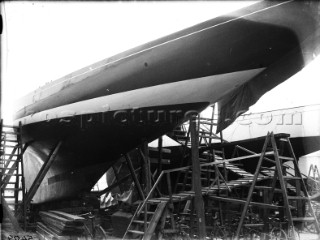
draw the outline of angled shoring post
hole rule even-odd
[[[129,173],[118,181],[112,181],[111,185],[110,185],[104,189],[100,191],[96,192],[93,192],[98,196],[100,196],[111,191],[113,189],[126,181],[131,177],[132,179],[132,177],[131,173]],[[141,167],[140,167],[136,169],[135,172],[137,172],[141,170]]]
[[[121,179],[119,175],[119,174],[121,170],[121,164],[118,170],[114,165],[112,165],[112,169],[114,173],[116,181],[119,182]],[[121,193],[125,192],[123,190],[123,188],[121,184],[120,183],[118,186]]]
[[[252,183],[250,187],[248,195],[247,200],[243,209],[236,233],[235,240],[238,240],[239,238],[240,233],[241,229],[242,228],[246,213],[250,204],[256,182],[257,181],[260,170],[267,148],[268,144],[270,140],[270,133],[268,132],[264,145],[262,151],[262,153],[259,159],[254,176]]]
[[[192,163],[192,187],[195,193],[194,201],[194,205],[196,213],[199,233],[199,239],[205,239],[206,235],[205,223],[204,204],[201,188],[201,176],[199,157],[199,142],[197,125],[196,121],[196,117],[197,116],[193,115],[190,120],[190,125],[191,141]]]
[[[281,187],[283,198],[285,208],[288,219],[289,226],[287,227],[291,227],[295,226],[293,225],[292,214],[291,214],[289,202],[286,187],[286,182],[284,181],[282,167],[283,167],[280,161],[279,154],[278,152],[276,142],[273,133],[271,135],[271,141],[275,159],[278,176]]]
[[[140,183],[137,177],[136,176],[132,163],[132,162],[129,155],[127,154],[125,154],[125,158],[127,162],[131,175],[138,191],[140,197],[143,201],[145,199],[142,188],[141,187]]]
[[[309,178],[311,175],[310,173],[313,172],[313,179],[315,177],[314,168],[312,163],[309,168],[308,175]]]
[[[61,142],[60,140],[51,152],[48,157],[48,159],[42,166],[39,172],[29,190],[26,195],[25,202],[26,206],[29,204],[39,187],[46,174],[50,168],[55,159],[58,152],[62,144],[62,140]]]

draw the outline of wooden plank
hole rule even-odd
[[[221,139],[219,137],[206,135],[207,134],[201,134],[199,137],[211,139]],[[208,134],[209,134],[209,133],[208,132]]]
[[[68,220],[78,222],[84,222],[86,219],[82,217],[67,213],[60,211],[49,211],[49,212],[61,217],[62,217]]]
[[[56,234],[45,226],[43,223],[39,222],[37,222],[37,230],[44,238],[45,239],[54,239],[56,236]]]
[[[134,233],[132,234],[144,235],[144,232],[143,231],[133,230],[129,230],[126,232]]]
[[[237,145],[236,144],[236,148],[239,149],[240,149],[248,153],[253,154],[258,154],[241,146]],[[268,160],[267,161],[275,164],[275,161],[271,159],[265,157],[264,160]]]
[[[293,161],[295,159],[291,157],[279,156],[279,159],[290,161]]]
[[[292,176],[283,176],[284,181],[285,180],[289,179],[287,180],[294,180],[292,179],[296,180],[300,180],[301,178],[300,177]]]
[[[144,224],[144,221],[140,220],[134,220],[131,222],[139,224]],[[147,224],[150,224],[150,222],[147,222]]]
[[[241,204],[242,205],[246,204],[246,200],[231,198],[226,198],[222,197],[214,196],[209,195],[209,198],[215,200],[220,201],[229,202],[237,204]],[[256,202],[250,202],[249,206],[255,206],[264,207],[272,209],[283,209],[283,206],[280,206],[271,204]]]
[[[315,218],[313,217],[293,217],[292,219],[293,221],[306,222],[314,222],[315,220]]]
[[[244,224],[245,227],[262,227],[265,225],[263,224]]]
[[[155,212],[145,233],[143,239],[146,240],[150,240],[153,234],[160,219],[162,215],[164,209],[165,209],[167,202],[162,202],[160,203],[159,203]]]
[[[163,154],[164,153],[170,154],[171,153],[171,149],[165,148],[161,148],[161,150],[158,149],[160,148],[155,147],[157,148],[151,147],[149,147],[149,151],[159,152],[160,150]]]
[[[257,189],[272,190],[272,187],[264,186],[255,186],[256,190]],[[277,188],[274,188],[273,191],[278,192],[282,192],[282,190]]]
[[[161,159],[161,163],[160,161],[161,164],[165,164],[166,165],[171,164],[171,160],[169,159]],[[150,163],[153,164],[157,164],[159,165],[159,159],[155,158],[150,158]],[[157,166],[159,167],[157,168],[161,170],[161,167]]]
[[[18,129],[18,127],[13,125],[9,125],[3,124],[2,127],[5,128],[9,128]]]
[[[239,157],[223,160],[221,160],[217,162],[207,163],[201,164],[201,167],[206,166],[218,165],[222,165],[223,163],[227,163],[237,161],[249,159],[256,158],[260,157],[262,155],[261,153],[259,154],[254,154],[246,156]],[[264,156],[269,156],[274,155],[274,151],[267,151],[269,152],[265,152]],[[274,161],[273,162],[274,164]]]
[[[290,200],[308,200],[309,198],[310,197],[298,196],[288,196],[287,198]]]
[[[55,213],[44,212],[46,211],[40,211],[39,214],[41,218],[49,218],[54,220],[58,222],[58,221],[64,224],[65,225],[72,225],[73,223],[73,221],[71,220],[65,219],[67,218],[61,217],[60,216],[53,214]]]

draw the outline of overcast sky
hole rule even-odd
[[[11,120],[12,112],[12,105],[15,100],[23,96],[47,82],[57,79],[78,69],[128,49],[215,17],[254,3],[253,1],[227,1],[223,2],[213,1],[200,2],[90,2],[8,2],[2,3],[1,10],[4,20],[4,31],[2,37],[2,60],[3,104],[2,114],[6,121]],[[320,61],[318,57],[315,62],[292,78],[264,96],[253,109],[254,111],[275,109],[280,107],[295,106],[320,103],[319,91]]]

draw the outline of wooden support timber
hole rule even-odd
[[[132,174],[130,173],[119,180],[113,183],[109,186],[106,188],[100,191],[94,192],[92,192],[98,196],[100,196],[111,191],[116,187],[117,187],[121,184],[125,182],[129,179],[132,178]],[[135,173],[139,172],[141,170],[140,166],[138,169],[134,170]]]
[[[198,131],[196,121],[196,116],[192,116],[190,120],[191,145],[192,165],[192,186],[195,193],[194,206],[196,213],[197,218],[199,235],[199,239],[205,239],[206,235],[205,223],[204,204],[201,188],[201,175],[199,157],[198,135]]]
[[[28,205],[31,201],[33,197],[38,189],[41,183],[48,171],[54,161],[59,150],[62,144],[62,140],[61,142],[60,140],[51,152],[48,157],[48,159],[42,166],[34,181],[26,195],[25,202],[26,205]]]
[[[127,154],[126,153],[125,158],[127,162],[128,167],[136,187],[138,191],[138,195],[139,193],[140,198],[144,200],[145,199],[142,188],[138,179],[136,175],[135,171],[133,167],[132,162],[129,155]]]
[[[287,217],[281,220],[287,230],[301,222],[306,221],[318,224],[315,218],[301,216],[297,208],[299,202],[311,200],[305,193],[301,174],[297,166],[293,166],[294,175],[290,176],[290,172],[284,171],[287,167],[282,164],[289,161],[297,162],[294,156],[284,156],[284,154],[292,153],[288,134],[275,135],[272,133],[268,133],[261,153],[256,153],[240,146],[236,147],[247,154],[225,160],[223,152],[214,148],[214,144],[210,144],[210,137],[207,144],[199,146],[200,137],[205,141],[205,136],[198,136],[200,120],[197,122],[194,115],[189,124],[188,132],[191,137],[188,147],[190,155],[190,165],[178,168],[159,171],[158,178],[153,183],[152,187],[143,201],[138,208],[135,215],[140,219],[133,218],[133,222],[129,225],[128,229],[131,235],[126,235],[146,239],[150,237],[168,237],[168,233],[177,233],[182,225],[189,221],[190,234],[197,234],[197,239],[207,238],[204,211],[211,207],[213,211],[220,211],[220,224],[229,224],[228,217],[225,221],[221,218],[226,209],[222,209],[226,202],[236,205],[244,206],[236,233],[237,240],[244,227],[257,227],[266,232],[270,232],[270,227],[274,227],[268,218],[270,210],[273,216],[284,212]],[[176,191],[171,185],[172,176],[177,176],[180,172],[189,174],[188,179],[192,176],[192,189]],[[161,223],[155,230],[149,228],[151,219],[147,212],[156,209],[161,202],[166,202],[165,209],[158,213],[160,217],[152,224]],[[250,161],[251,158],[257,166],[253,174],[250,169],[245,168],[245,161]],[[247,210],[252,214],[261,213],[256,222],[252,222],[247,216]],[[167,187],[164,194],[156,193],[159,184]],[[278,149],[283,139],[284,141],[283,147],[289,146],[289,150]],[[181,213],[180,204],[184,204],[188,210]],[[179,223],[175,220],[173,212],[178,215]],[[240,196],[237,194],[246,194],[247,200]],[[193,231],[193,225],[198,229],[198,234]],[[146,233],[148,229],[153,231],[147,237]],[[136,224],[141,224],[139,230],[135,229]],[[257,194],[254,201],[252,201],[253,194]],[[193,207],[188,213],[190,203]],[[231,172],[229,180],[226,174]],[[207,202],[202,201],[204,195]],[[209,175],[203,175],[206,170]],[[208,202],[214,204],[209,207]],[[285,200],[279,202],[279,198]],[[161,142],[158,147],[161,148]],[[181,226],[181,218],[183,222]]]
[[[198,204],[197,197],[206,195],[206,199],[221,202],[229,202],[238,205],[243,205],[245,209],[260,208],[266,213],[267,217],[269,209],[278,211],[297,210],[294,202],[302,199],[307,200],[306,196],[292,196],[293,186],[291,180],[302,180],[297,169],[297,176],[291,176],[284,172],[282,177],[283,181],[291,181],[284,185],[290,190],[290,195],[277,186],[280,180],[278,169],[279,165],[275,168],[271,168],[266,169],[262,162],[266,162],[269,167],[271,163],[276,165],[276,162],[287,161],[293,161],[294,157],[283,156],[274,152],[278,149],[273,147],[271,152],[268,148],[275,136],[270,133],[267,137],[263,150],[260,154],[248,151],[249,155],[222,160],[222,159],[212,162],[202,163],[197,166],[201,169],[205,169],[209,166],[215,166],[221,168],[225,163],[225,168],[241,176],[237,179],[226,181],[221,173],[217,171],[219,180],[223,182],[219,185],[217,180],[208,186],[200,185],[200,194],[195,191],[196,187],[190,191],[174,192],[171,188],[171,176],[179,172],[184,171],[196,172],[198,170],[193,166],[189,166],[173,169],[163,170],[152,186],[151,190],[137,209],[135,216],[141,219],[133,220],[132,225],[141,224],[139,232],[132,226],[127,227],[133,235],[130,236],[139,236],[145,239],[150,222],[149,212],[162,202],[166,202],[166,209],[162,211],[161,222],[163,233],[176,233],[180,226],[179,222],[177,227],[173,215],[173,209],[181,218],[189,217],[190,221],[189,227],[198,222],[199,215],[196,208],[202,206],[202,211],[206,208],[202,205]],[[249,173],[232,162],[254,159],[252,158],[259,158],[257,169],[255,174]],[[239,189],[247,189],[248,185],[250,187],[247,201],[239,198],[235,198],[230,195],[225,196],[219,195],[220,192],[231,191]],[[268,219],[263,222],[256,223],[255,224],[243,220],[247,213],[243,210],[240,225],[240,230],[242,226],[261,227],[263,228]],[[194,204],[190,214],[185,211],[181,214],[176,206],[182,202]],[[262,202],[256,201],[251,201],[253,194],[256,190],[265,192]],[[282,198],[285,193],[290,204],[280,204],[272,201],[275,194],[278,199],[281,194]],[[156,190],[159,184],[168,187],[166,195],[156,194]],[[310,222],[312,218],[305,218],[297,216],[292,216],[292,222],[306,221]],[[303,183],[301,181],[302,193],[304,193]],[[201,238],[200,233],[200,228],[197,238]],[[191,125],[191,136],[194,134]],[[259,181],[262,185],[256,186]],[[169,219],[163,220],[169,215]],[[153,233],[162,234],[158,231]],[[147,217],[142,218],[145,213]],[[264,185],[267,181],[269,185]],[[168,225],[166,229],[163,225]],[[276,140],[280,141],[281,137]],[[150,209],[153,204],[154,206]]]
[[[237,229],[235,239],[238,240],[239,238],[240,232],[243,225],[245,216],[247,212],[249,205],[251,201],[252,196],[254,189],[254,187],[257,181],[259,173],[262,163],[263,158],[264,158],[267,147],[270,140],[270,134],[268,133],[267,137],[262,150],[262,154],[259,159],[259,160],[254,177],[253,181],[248,194],[248,197],[241,215],[240,221]]]
[[[162,152],[163,139],[161,136],[158,140],[158,174],[159,172],[158,176],[162,170],[162,162],[163,156],[162,158],[163,153]]]
[[[280,156],[285,151],[282,147],[279,152],[279,150],[273,133],[268,133],[262,151],[255,173],[252,184],[250,187],[248,195],[241,216],[236,233],[235,240],[239,239],[241,231],[247,211],[250,205],[253,205],[252,200],[253,192],[256,187],[256,183],[260,173],[271,174],[262,169],[262,164],[264,160],[271,161],[265,157],[266,153],[267,147],[271,145],[273,152],[273,160],[270,162],[274,162],[275,168],[273,171],[273,178],[271,186],[271,191],[267,198],[264,196],[264,204],[259,203],[265,208],[264,211],[265,215],[268,215],[270,204],[275,194],[276,181],[278,181],[281,187],[281,190],[283,202],[283,206],[287,219],[287,231],[291,239],[296,239],[294,227],[294,222],[299,222],[310,221],[314,222],[316,231],[320,233],[319,224],[311,204],[311,200],[309,196],[300,171],[298,165],[297,160],[295,156],[290,142],[289,137],[278,139],[283,143],[283,147],[287,146],[287,150],[291,156],[290,157]],[[297,202],[303,200],[307,201],[312,217],[307,218],[301,217],[301,213],[296,208],[300,206]],[[294,175],[290,175],[285,171],[286,167],[281,160],[292,161],[294,166]],[[289,195],[287,191],[289,185],[288,181],[295,181],[295,196]],[[267,221],[265,217],[264,230],[268,232],[268,226],[267,228],[268,221]],[[292,209],[297,211],[297,216],[293,216]],[[300,184],[296,184],[298,180]],[[268,188],[264,189],[268,191]],[[295,200],[297,204],[294,204]]]
[[[10,207],[13,211],[16,217],[22,217],[23,223],[24,228],[26,228],[26,206],[24,205],[25,195],[24,171],[23,162],[23,154],[25,150],[28,146],[26,143],[23,149],[22,147],[21,132],[21,123],[19,123],[19,126],[12,126],[4,125],[1,119],[1,157],[0,161],[1,167],[1,180],[0,184],[1,190],[1,195],[4,200],[4,204]]]
[[[140,150],[140,154],[143,160],[144,170],[144,175],[145,179],[144,180],[145,186],[145,190],[146,194],[150,192],[151,188],[151,174],[150,161],[149,157],[148,142],[144,140],[142,146]]]

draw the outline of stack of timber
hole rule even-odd
[[[84,228],[85,219],[77,216],[59,211],[48,211],[50,212],[40,211],[39,214],[41,218],[42,222],[37,222],[37,232],[41,239],[74,239],[75,235],[79,237],[84,235],[85,226]]]

